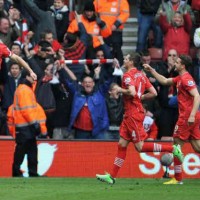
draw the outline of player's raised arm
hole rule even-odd
[[[157,81],[163,85],[172,85],[173,83],[173,82],[172,78],[167,78],[156,72],[151,66],[147,64],[143,64],[143,66],[145,70],[146,71],[150,72],[156,79]]]

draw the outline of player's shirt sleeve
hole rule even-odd
[[[133,80],[129,74],[127,73],[128,74],[124,74],[123,78],[122,82],[123,80],[122,84],[123,83],[124,88],[128,88],[126,87],[133,85],[131,86],[135,86],[135,84]]]
[[[175,77],[172,79],[175,84],[177,85],[177,83],[181,81],[181,83],[185,90],[189,91],[193,89],[194,88],[196,88],[196,85],[192,77],[190,76],[184,76],[184,78],[181,78],[181,76],[176,76],[178,77]]]
[[[11,56],[12,54],[12,53],[6,45],[2,44],[1,43],[0,49],[1,47],[1,52],[2,58],[6,58]]]
[[[180,76],[175,76],[177,77],[173,77],[172,80],[175,85],[177,84],[178,80],[180,80]]]
[[[188,91],[192,90],[192,89],[196,88],[196,85],[193,79],[191,78],[193,77],[188,77],[190,76],[187,77],[183,79],[182,80],[182,84],[184,88]]]

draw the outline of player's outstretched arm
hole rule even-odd
[[[167,78],[161,75],[154,70],[151,66],[147,64],[143,64],[143,66],[145,70],[146,71],[150,72],[155,78],[157,81],[163,85],[172,85],[173,83],[172,78]]]
[[[20,66],[24,68],[28,71],[29,71],[31,77],[35,80],[37,80],[37,76],[33,71],[28,64],[28,63],[25,62],[22,58],[15,54],[13,54],[10,56],[11,60],[12,60],[19,64]]]

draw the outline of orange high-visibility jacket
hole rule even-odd
[[[118,24],[122,24],[118,27],[118,30],[122,30],[124,26],[124,24],[127,20],[129,17],[130,13],[129,6],[129,2],[128,4],[127,0],[95,0],[94,3],[95,9],[98,14],[99,14],[101,19],[107,23],[110,27],[118,21],[117,25]]]
[[[15,125],[15,129],[17,127],[23,127],[28,126],[37,122],[40,124],[41,130],[41,134],[45,135],[47,134],[46,121],[46,116],[44,111],[42,107],[37,103],[35,95],[33,89],[28,86],[24,84],[20,84],[16,90],[15,92],[13,105],[9,108],[9,112],[8,115],[11,116],[7,118],[10,120],[8,124],[12,124],[12,118]],[[12,132],[12,127],[11,130]]]
[[[13,110],[14,112],[13,105],[13,104],[9,106],[7,113],[7,124],[9,132],[11,135],[11,136],[15,138],[16,134],[15,129],[14,117]]]
[[[98,36],[101,36],[105,38],[112,34],[110,26],[107,26],[106,24],[105,28],[102,29],[101,30],[96,21],[94,21],[89,22],[82,14],[81,17],[81,21],[83,24],[85,28],[87,33],[91,35],[93,39],[93,47],[95,48],[101,45],[100,40],[99,42]],[[67,32],[74,33],[79,31],[78,24],[76,19],[74,19],[69,25]]]

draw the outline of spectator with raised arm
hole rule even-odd
[[[167,21],[167,17],[165,12],[161,12],[163,13],[160,15],[159,23],[163,32],[164,36],[163,56],[163,60],[166,60],[168,52],[171,49],[176,49],[179,55],[180,54],[189,54],[190,40],[190,33],[192,29],[192,23],[190,14],[185,10],[183,15],[181,12],[177,11],[174,14],[172,19],[170,23]]]

